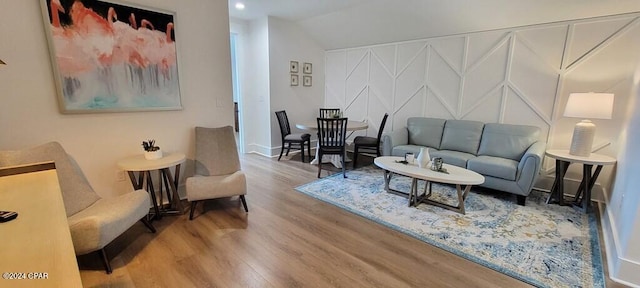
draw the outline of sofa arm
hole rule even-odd
[[[541,165],[544,155],[546,147],[546,142],[536,142],[530,146],[521,159],[518,165],[518,171],[517,184],[522,190],[525,194],[526,197],[530,192],[538,177]]]
[[[381,139],[382,145],[382,156],[388,156],[392,155],[392,151],[393,147],[400,145],[408,145],[408,128],[404,127],[387,133],[384,133]]]

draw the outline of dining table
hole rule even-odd
[[[368,127],[368,123],[364,121],[348,120],[346,130],[352,132],[348,135],[350,136],[353,132],[361,130],[366,130]],[[310,131],[318,131],[317,120],[303,121],[305,122],[296,123],[295,126],[299,129]],[[322,163],[331,163],[338,168],[342,168],[341,160],[339,155],[324,155],[322,159]],[[319,164],[318,150],[317,148],[314,159],[309,163],[315,165]],[[345,162],[351,161],[345,154]]]

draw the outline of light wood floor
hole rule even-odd
[[[295,191],[294,187],[316,180],[317,167],[294,159],[279,161],[252,154],[241,156],[243,169],[247,175],[249,192],[247,198],[250,213],[245,213],[237,198],[209,201],[205,206],[205,214],[199,203],[194,221],[188,221],[188,214],[180,216],[167,216],[153,224],[159,232],[152,234],[140,223],[135,225],[106,247],[114,270],[111,275],[105,274],[99,258],[95,253],[78,257],[84,287],[529,287],[524,283],[363,218]],[[608,280],[608,287],[623,287]]]

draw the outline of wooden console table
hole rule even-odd
[[[17,212],[19,217],[8,222],[0,223],[0,256],[0,271],[3,275],[0,279],[0,287],[83,287],[80,276],[61,192],[54,163],[50,162],[24,166],[17,166],[0,169],[0,210]]]

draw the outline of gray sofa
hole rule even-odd
[[[383,135],[382,140],[383,155],[403,156],[410,151],[417,156],[421,147],[428,147],[431,158],[441,157],[445,163],[463,167],[481,174],[485,177],[485,182],[480,186],[516,194],[518,204],[523,205],[533,186],[538,176],[545,149],[546,143],[539,140],[540,129],[534,126],[503,124],[463,120],[450,120],[434,118],[412,117],[407,120],[407,126]]]

